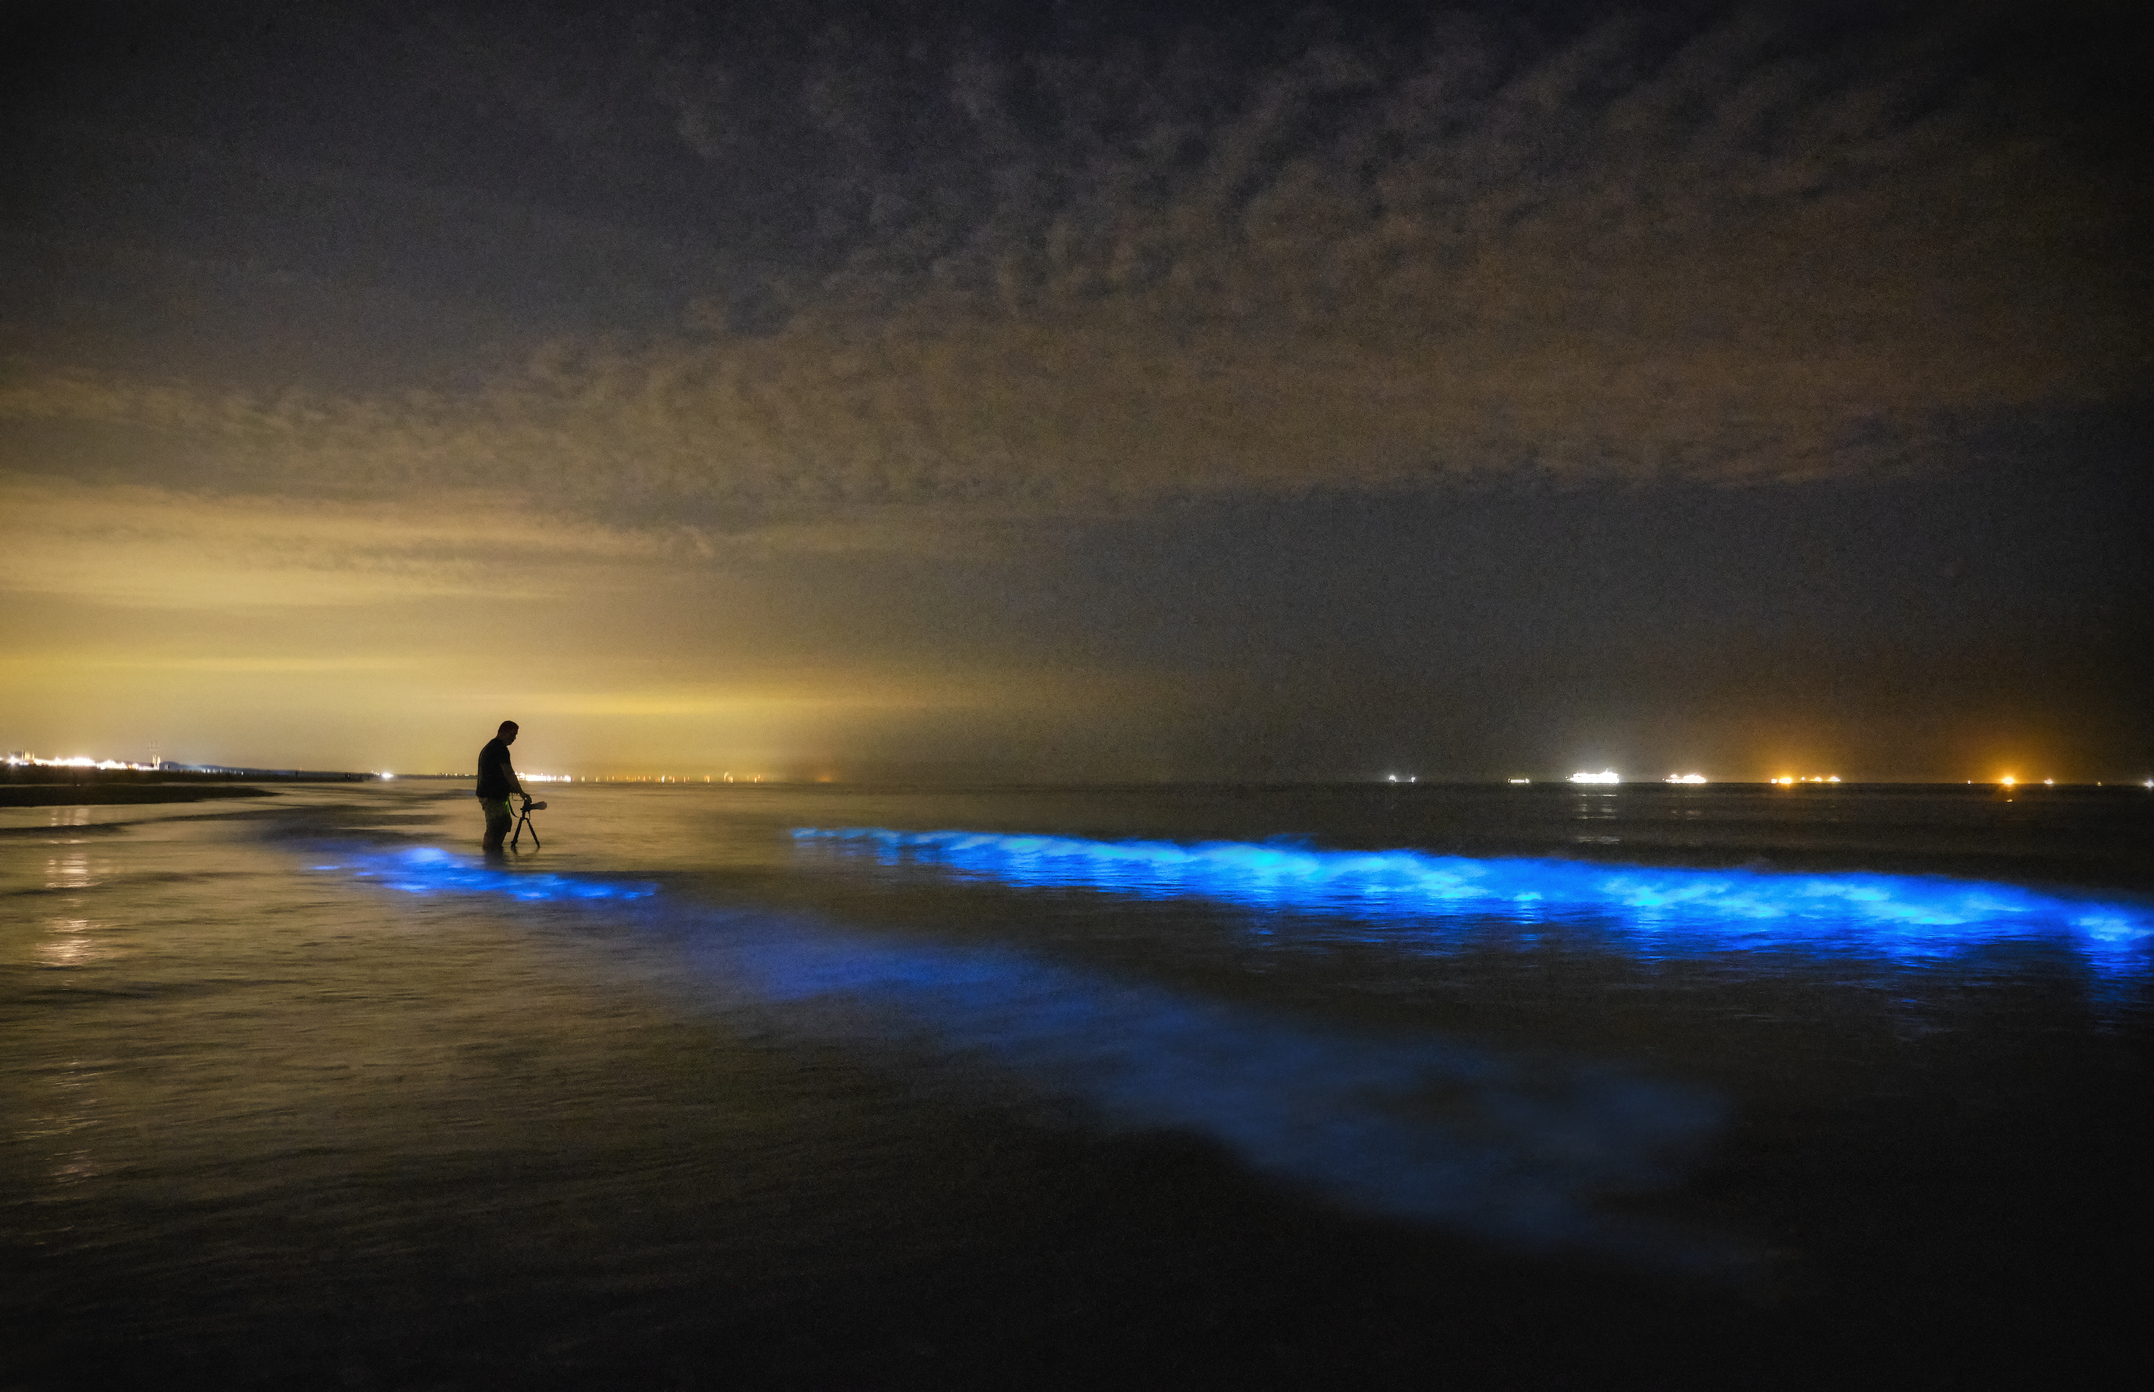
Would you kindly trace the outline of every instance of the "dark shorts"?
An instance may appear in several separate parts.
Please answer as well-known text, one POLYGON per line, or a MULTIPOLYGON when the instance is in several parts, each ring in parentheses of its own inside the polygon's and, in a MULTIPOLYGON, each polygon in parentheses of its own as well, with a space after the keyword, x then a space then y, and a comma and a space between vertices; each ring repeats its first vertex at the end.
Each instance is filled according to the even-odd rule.
POLYGON ((514 820, 510 800, 506 798, 496 799, 481 798, 480 803, 486 818, 486 833, 489 840, 497 840, 507 834, 514 820))

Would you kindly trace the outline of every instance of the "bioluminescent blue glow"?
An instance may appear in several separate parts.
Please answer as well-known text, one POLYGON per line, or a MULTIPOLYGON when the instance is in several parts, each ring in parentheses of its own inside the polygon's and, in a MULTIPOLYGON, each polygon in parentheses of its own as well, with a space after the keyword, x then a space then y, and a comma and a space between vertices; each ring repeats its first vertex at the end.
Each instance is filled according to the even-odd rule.
POLYGON ((317 865, 316 869, 347 869, 356 877, 374 880, 394 889, 413 894, 464 893, 501 894, 526 902, 630 900, 648 898, 656 893, 655 885, 506 870, 435 848, 421 847, 383 854, 354 854, 348 862, 317 865))
POLYGON ((1189 1131, 1223 1144, 1254 1170, 1360 1210, 1445 1224, 1524 1248, 1585 1247, 1657 1262, 1718 1265, 1737 1259, 1731 1249, 1598 1210, 1596 1198, 1672 1184, 1720 1129, 1723 1107, 1705 1090, 1612 1065, 1504 1052, 1420 1033, 1352 1031, 1062 964, 1008 948, 963 946, 849 930, 820 921, 667 903, 650 884, 518 873, 432 849, 383 853, 342 851, 330 869, 404 892, 552 900, 582 912, 624 911, 683 950, 683 963, 669 977, 688 986, 703 1007, 742 1015, 762 1035, 850 1047, 924 1088, 1078 1104, 1084 1116, 1114 1128, 1189 1131))
POLYGON ((2148 910, 2131 905, 2071 899, 2007 884, 1867 873, 1816 874, 1623 866, 1539 859, 1474 859, 1407 850, 1333 851, 1281 843, 1114 841, 959 831, 907 832, 874 828, 798 829, 793 834, 800 843, 833 845, 1023 886, 1079 886, 1149 897, 1201 896, 1239 905, 1374 917, 1403 927, 1494 915, 1535 922, 1558 912, 1593 914, 1622 932, 1651 935, 1660 947, 1867 947, 1894 954, 1944 952, 1978 941, 2043 932, 2068 932, 2089 954, 2143 953, 2154 930, 2148 910))

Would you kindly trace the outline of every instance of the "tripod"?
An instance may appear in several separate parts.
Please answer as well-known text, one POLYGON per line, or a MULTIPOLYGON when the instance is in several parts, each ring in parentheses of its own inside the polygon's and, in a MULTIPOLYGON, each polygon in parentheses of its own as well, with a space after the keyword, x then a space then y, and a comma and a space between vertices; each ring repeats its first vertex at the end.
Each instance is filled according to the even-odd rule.
POLYGON ((526 795, 510 843, 512 849, 516 848, 524 831, 528 829, 533 837, 535 850, 543 847, 535 827, 530 820, 530 812, 546 809, 546 802, 534 802, 526 795))

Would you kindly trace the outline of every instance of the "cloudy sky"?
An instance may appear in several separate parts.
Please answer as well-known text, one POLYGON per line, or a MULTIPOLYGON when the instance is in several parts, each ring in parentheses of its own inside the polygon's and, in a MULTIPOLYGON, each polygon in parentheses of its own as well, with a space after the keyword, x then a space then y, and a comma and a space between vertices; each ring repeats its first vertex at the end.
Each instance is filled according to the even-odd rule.
POLYGON ((1551 776, 1610 763, 1633 775, 2140 778, 2154 773, 2150 212, 2146 157, 2124 135, 2147 58, 2123 6, 1064 5, 967 5, 13 5, 0 52, 0 743, 11 749, 311 767, 461 769, 498 719, 522 721, 521 766, 584 773, 1070 779, 1551 776))

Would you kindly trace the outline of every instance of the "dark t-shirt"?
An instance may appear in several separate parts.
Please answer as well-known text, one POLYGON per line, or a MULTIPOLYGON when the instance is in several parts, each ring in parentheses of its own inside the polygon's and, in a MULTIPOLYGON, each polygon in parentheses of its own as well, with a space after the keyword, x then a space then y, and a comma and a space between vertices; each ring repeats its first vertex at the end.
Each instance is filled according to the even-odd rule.
POLYGON ((513 793, 512 777, 513 773, 508 745, 498 737, 481 748, 478 761, 476 794, 480 799, 508 799, 513 793))

